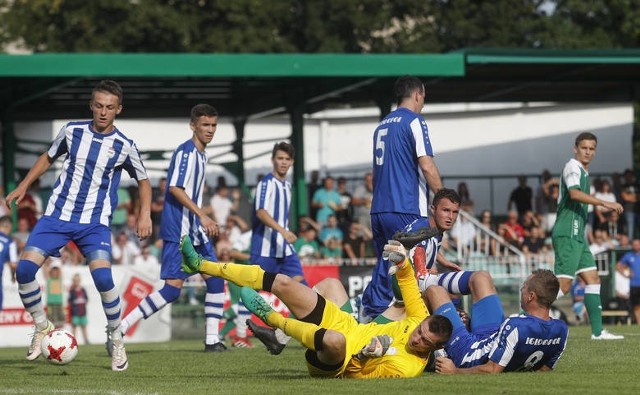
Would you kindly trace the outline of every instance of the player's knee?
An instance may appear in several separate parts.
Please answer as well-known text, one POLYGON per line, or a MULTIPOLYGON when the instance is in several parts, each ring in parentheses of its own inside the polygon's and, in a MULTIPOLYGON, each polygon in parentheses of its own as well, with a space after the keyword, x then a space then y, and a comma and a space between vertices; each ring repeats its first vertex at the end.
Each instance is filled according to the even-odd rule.
POLYGON ((90 272, 97 290, 100 292, 105 292, 110 290, 114 288, 114 284, 112 276, 111 269, 109 268, 98 268, 90 272))
POLYGON ((171 303, 178 299, 180 296, 181 292, 181 288, 165 283, 163 287, 159 292, 166 301, 167 303, 171 303))
POLYGON ((272 288, 272 290, 277 289, 275 288, 282 290, 289 288, 295 283, 297 283, 297 281, 286 275, 282 274, 277 274, 274 281, 272 288))
POLYGON ((17 266, 16 271, 16 279, 19 284, 24 284, 35 280, 36 274, 40 267, 36 264, 28 260, 20 260, 17 266))
POLYGON ((469 285, 472 290, 476 289, 479 286, 493 286, 493 281, 491 275, 486 271, 475 271, 471 276, 469 280, 469 285))

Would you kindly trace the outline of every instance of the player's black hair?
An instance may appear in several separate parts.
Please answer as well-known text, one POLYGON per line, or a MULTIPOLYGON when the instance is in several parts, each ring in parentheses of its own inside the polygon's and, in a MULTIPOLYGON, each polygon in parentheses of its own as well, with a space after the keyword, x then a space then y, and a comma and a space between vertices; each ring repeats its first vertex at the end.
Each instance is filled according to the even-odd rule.
POLYGON ((396 104, 400 104, 404 99, 409 97, 416 91, 423 92, 425 88, 423 82, 418 78, 410 75, 406 75, 397 79, 394 85, 394 93, 396 100, 396 104))
POLYGON ((190 121, 195 124, 200 117, 205 116, 211 117, 218 116, 217 110, 212 106, 208 104, 198 104, 191 108, 190 117, 190 121))
POLYGON ((120 85, 116 82, 112 80, 102 80, 93 88, 92 93, 92 100, 93 100, 95 93, 99 91, 109 93, 118 97, 118 103, 121 105, 123 102, 123 91, 120 85))
POLYGON ((293 160, 295 156, 295 149, 292 144, 282 141, 284 142, 279 142, 274 145, 272 152, 272 159, 275 158, 277 150, 278 151, 282 151, 288 154, 291 158, 293 160))
POLYGON ((582 132, 576 137, 575 144, 576 148, 582 140, 590 140, 595 141, 595 142, 597 146, 597 138, 593 133, 589 132, 582 132))
POLYGON ((442 188, 435 194, 432 203, 433 206, 437 206, 440 201, 445 198, 456 204, 461 205, 461 200, 460 196, 455 190, 447 188, 442 188))
POLYGON ((438 314, 434 314, 429 317, 429 331, 436 335, 440 338, 443 343, 449 340, 451 336, 453 330, 453 326, 450 320, 446 317, 438 314))

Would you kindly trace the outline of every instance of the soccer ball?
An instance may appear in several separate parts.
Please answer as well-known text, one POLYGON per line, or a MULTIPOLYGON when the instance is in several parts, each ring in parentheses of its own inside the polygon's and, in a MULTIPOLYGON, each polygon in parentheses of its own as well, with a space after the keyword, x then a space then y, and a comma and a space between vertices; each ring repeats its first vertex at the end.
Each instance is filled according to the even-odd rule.
POLYGON ((41 343, 41 351, 46 360, 52 363, 61 365, 66 364, 74 360, 78 353, 78 345, 75 337, 69 332, 63 329, 57 329, 48 333, 43 339, 41 343))

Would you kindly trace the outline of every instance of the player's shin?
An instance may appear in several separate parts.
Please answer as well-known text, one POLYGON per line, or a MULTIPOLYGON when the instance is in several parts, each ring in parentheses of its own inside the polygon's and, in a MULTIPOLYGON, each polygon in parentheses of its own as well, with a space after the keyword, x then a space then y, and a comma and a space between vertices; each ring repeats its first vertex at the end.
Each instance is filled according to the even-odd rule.
POLYGON ((225 279, 226 280, 231 281, 240 286, 244 286, 259 290, 263 289, 264 270, 257 265, 249 265, 220 262, 215 262, 203 260, 201 265, 200 272, 225 279))

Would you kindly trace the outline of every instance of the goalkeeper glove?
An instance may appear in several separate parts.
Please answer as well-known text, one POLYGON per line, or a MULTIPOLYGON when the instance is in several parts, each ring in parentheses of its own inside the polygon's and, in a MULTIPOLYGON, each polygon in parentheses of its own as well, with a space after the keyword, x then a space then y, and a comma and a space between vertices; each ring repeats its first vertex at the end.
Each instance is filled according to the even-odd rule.
POLYGON ((373 337, 368 345, 364 346, 360 351, 355 357, 359 360, 363 360, 368 358, 381 357, 385 355, 389 349, 390 346, 394 339, 387 335, 379 335, 373 337))
POLYGON ((383 255, 383 259, 387 259, 391 261, 394 265, 389 268, 388 274, 391 275, 395 274, 398 270, 406 265, 406 257, 408 256, 408 252, 405 248, 399 241, 393 240, 389 240, 387 244, 384 247, 383 255))

